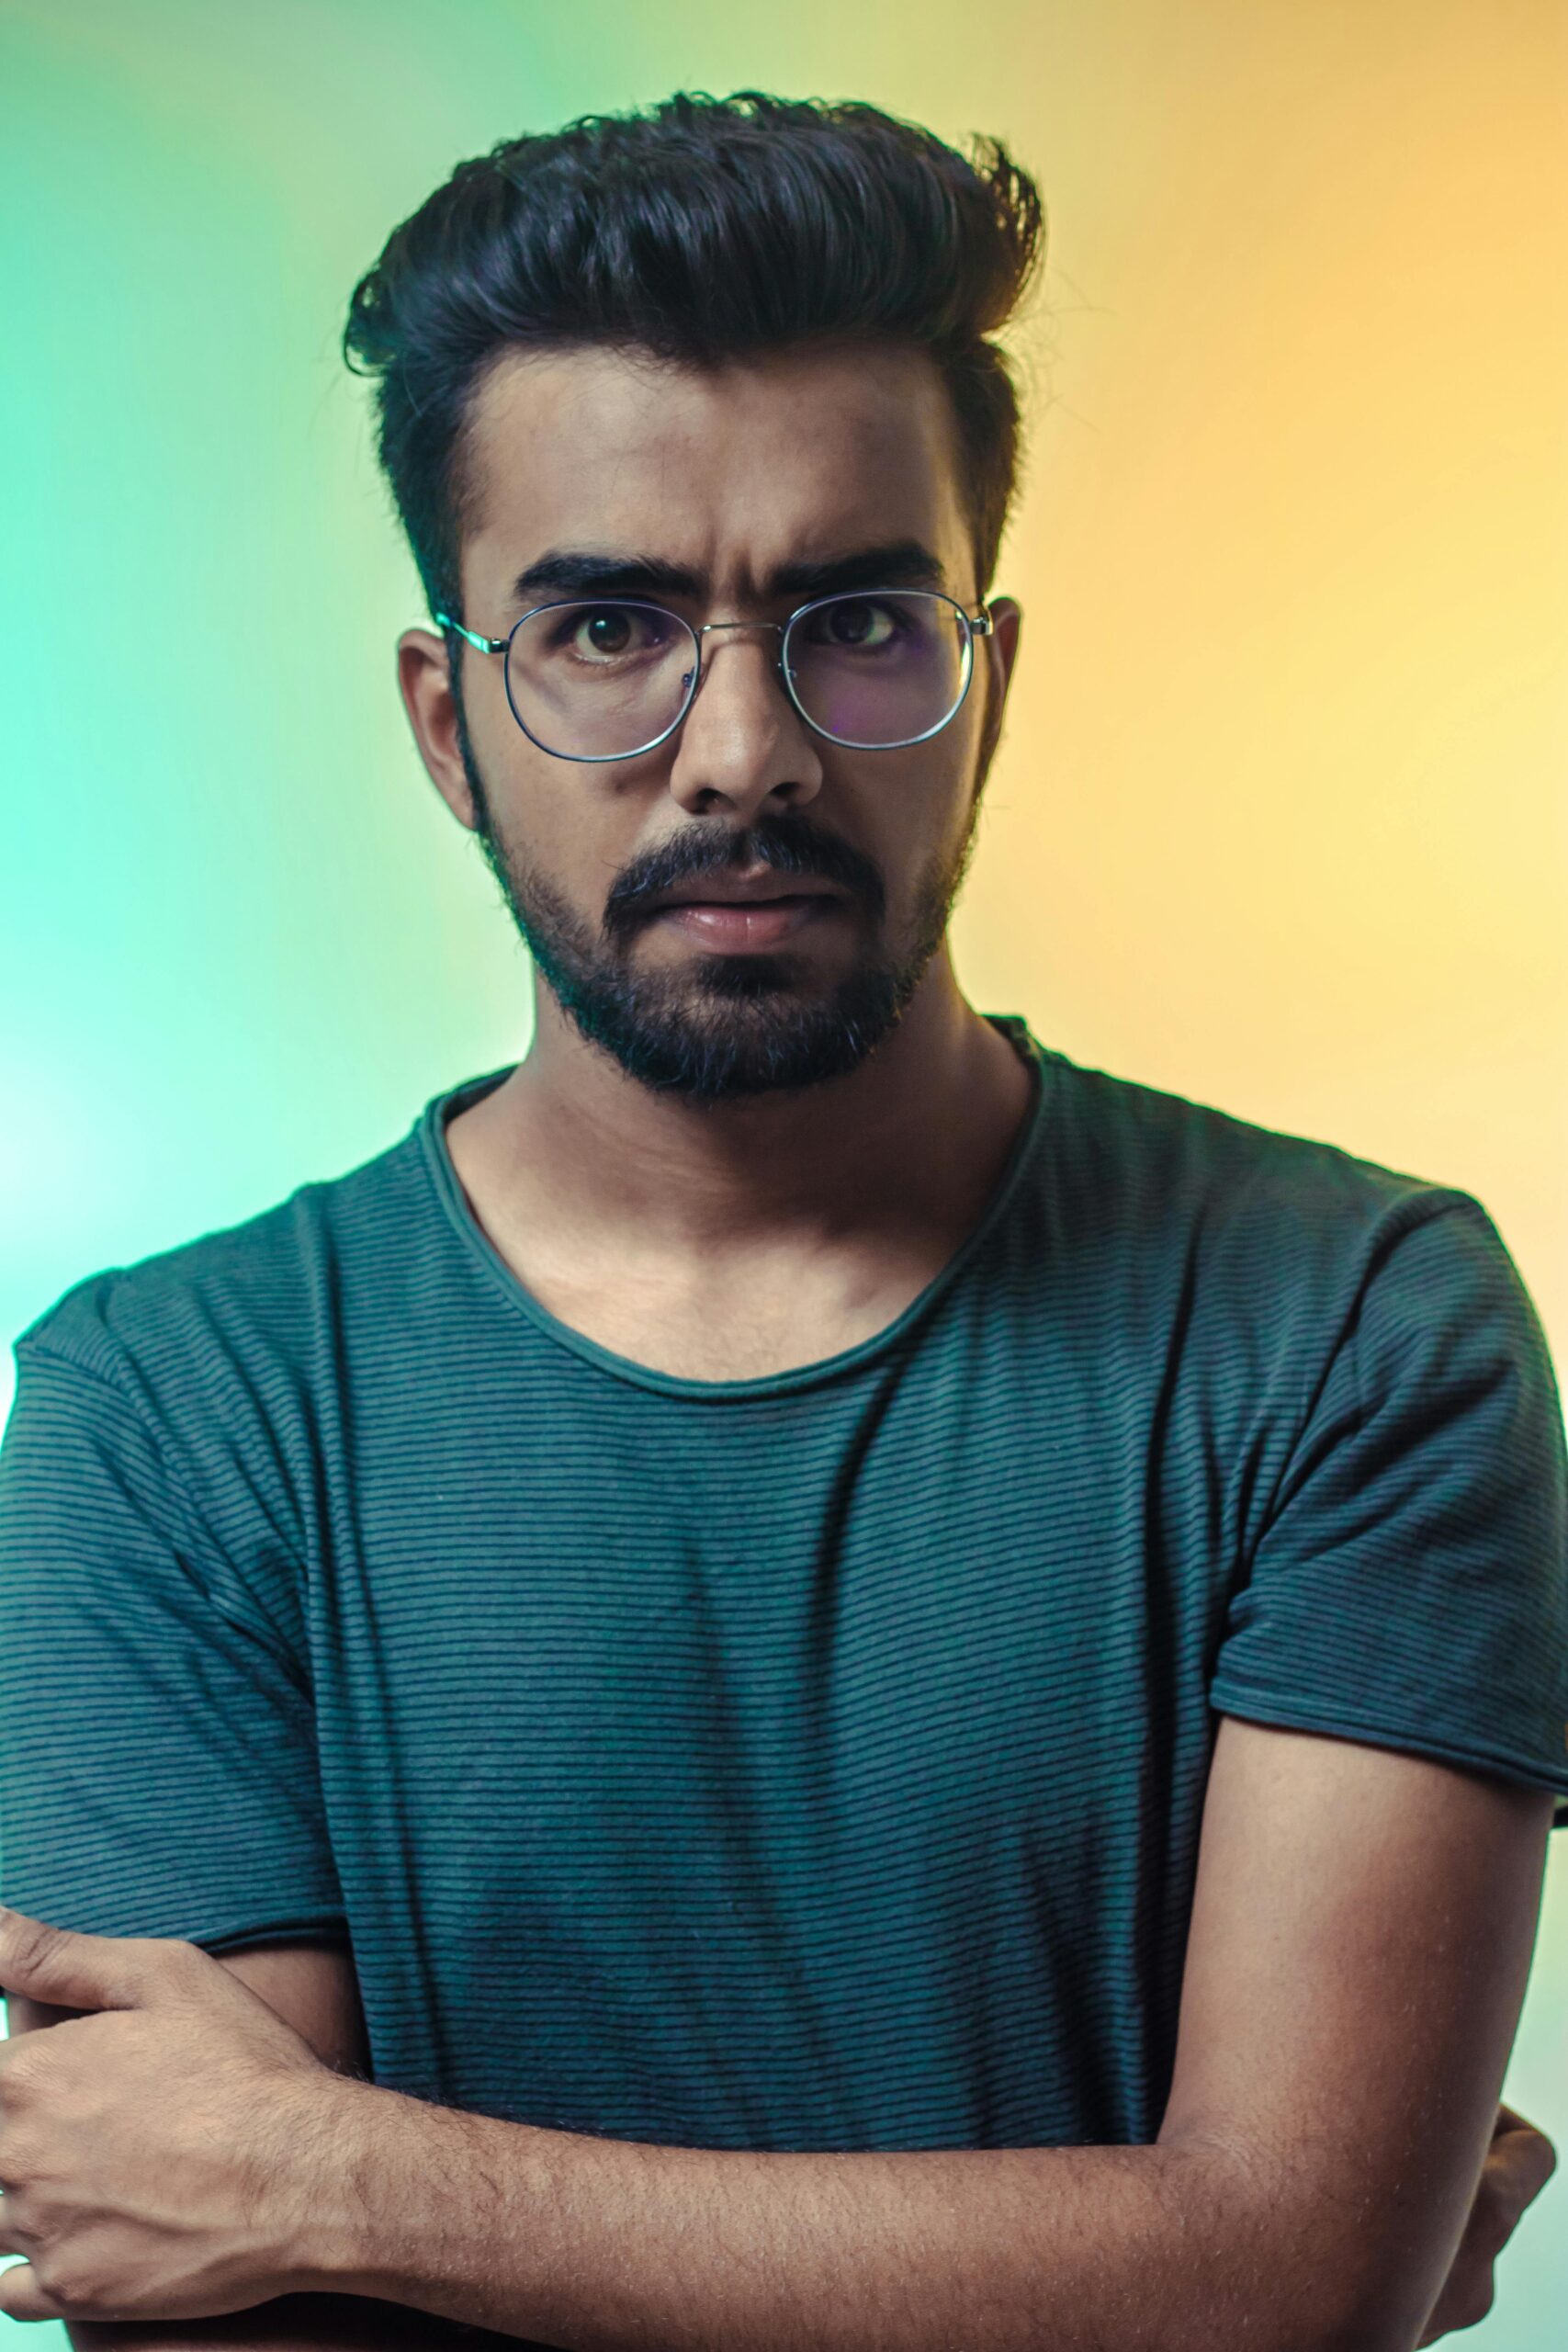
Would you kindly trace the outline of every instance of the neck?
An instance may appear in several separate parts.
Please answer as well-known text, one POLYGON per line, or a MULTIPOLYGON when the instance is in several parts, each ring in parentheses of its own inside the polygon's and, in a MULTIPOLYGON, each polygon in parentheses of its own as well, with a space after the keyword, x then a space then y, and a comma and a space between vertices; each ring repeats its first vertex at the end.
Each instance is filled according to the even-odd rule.
POLYGON ((584 1039, 543 988, 529 1055, 492 1095, 462 1117, 483 1130, 465 1137, 521 1222, 594 1250, 660 1263, 707 1264, 799 1242, 834 1247, 963 1229, 972 1220, 1012 1146, 1031 1098, 1031 1076, 1009 1041, 960 995, 944 946, 931 961, 902 1020, 859 1069, 814 1089, 748 1097, 699 1108, 642 1087, 584 1039))

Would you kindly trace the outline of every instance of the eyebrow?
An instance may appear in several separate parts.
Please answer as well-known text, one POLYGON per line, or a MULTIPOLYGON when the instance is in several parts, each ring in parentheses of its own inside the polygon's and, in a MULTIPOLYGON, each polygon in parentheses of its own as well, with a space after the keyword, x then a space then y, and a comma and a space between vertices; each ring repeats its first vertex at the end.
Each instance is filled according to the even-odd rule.
MULTIPOLYGON (((604 549, 556 548, 547 550, 518 574, 512 587, 512 603, 520 610, 557 594, 705 597, 710 585, 706 572, 658 557, 604 549)), ((788 562, 775 567, 761 584, 764 598, 811 597, 873 586, 930 586, 946 590, 944 569, 934 552, 919 540, 906 538, 788 562)))

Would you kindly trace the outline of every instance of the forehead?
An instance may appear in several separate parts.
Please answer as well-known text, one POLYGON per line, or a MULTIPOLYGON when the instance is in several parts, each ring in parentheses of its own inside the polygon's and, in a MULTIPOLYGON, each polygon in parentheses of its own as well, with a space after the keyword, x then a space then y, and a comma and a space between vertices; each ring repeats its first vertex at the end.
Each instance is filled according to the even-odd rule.
POLYGON ((792 558, 910 537, 941 554, 953 594, 970 594, 967 521, 960 503, 952 402, 933 360, 918 349, 862 344, 852 349, 793 349, 704 369, 601 346, 504 355, 481 379, 470 409, 466 445, 468 515, 462 566, 468 594, 492 597, 530 557, 558 544, 669 557, 709 577, 716 590, 744 590, 792 558))

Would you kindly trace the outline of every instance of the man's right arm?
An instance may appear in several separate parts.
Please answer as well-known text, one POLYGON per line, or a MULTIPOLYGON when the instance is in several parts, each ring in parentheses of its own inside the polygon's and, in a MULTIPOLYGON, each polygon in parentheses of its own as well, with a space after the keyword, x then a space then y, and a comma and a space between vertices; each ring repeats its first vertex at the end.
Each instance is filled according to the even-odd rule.
MULTIPOLYGON (((66 2332, 74 2352, 477 2352, 485 2346, 516 2346, 514 2338, 445 2321, 411 2307, 367 2298, 322 2293, 290 2295, 237 2312, 180 2323, 70 2323, 66 2332)), ((346 1946, 298 1943, 213 1955, 297 2030, 327 2065, 363 2077, 369 2076, 368 2041, 352 1955, 346 1946)), ((46 2027, 83 2013, 11 1996, 6 2001, 10 2034, 46 2027)))

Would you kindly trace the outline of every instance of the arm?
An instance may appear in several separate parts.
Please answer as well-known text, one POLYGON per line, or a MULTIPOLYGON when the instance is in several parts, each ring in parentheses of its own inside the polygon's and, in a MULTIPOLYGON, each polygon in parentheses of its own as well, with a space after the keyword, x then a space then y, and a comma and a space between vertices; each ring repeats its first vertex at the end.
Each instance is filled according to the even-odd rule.
MULTIPOLYGON (((379 2352, 407 2346, 411 2352, 446 2352, 446 2347, 478 2347, 493 2339, 484 2331, 459 2326, 403 2307, 336 2292, 283 2297, 240 2312, 179 2324, 70 2323, 66 2333, 75 2352, 226 2352, 243 2346, 254 2352, 379 2352)), ((352 1956, 345 1947, 300 1943, 213 1955, 305 2037, 326 2064, 361 2080, 369 2073, 368 2041, 352 1956)), ((7 1997, 8 2032, 14 2036, 86 2013, 12 1995, 7 1997)))
POLYGON ((1222 1716, 1204 1813, 1174 2074, 1161 2133, 1213 2131, 1232 2140, 1263 2186, 1262 2219, 1287 2266, 1303 2222, 1303 2257, 1339 2269, 1356 2350, 1404 2352, 1421 2342, 1460 2248, 1498 2115, 1499 2097, 1525 1997, 1538 1925, 1554 1792, 1398 1750, 1222 1716))
POLYGON ((1412 2352, 1460 2243, 1487 2146, 1534 1951, 1550 1794, 1385 1748, 1224 1719, 1205 1804, 1171 2095, 1155 2146, 840 2154, 713 2152, 597 2139, 433 2108, 370 2086, 354 2086, 342 2104, 344 2201, 323 2223, 323 2281, 587 2352, 1176 2352, 1244 2342, 1258 2352, 1412 2352))

